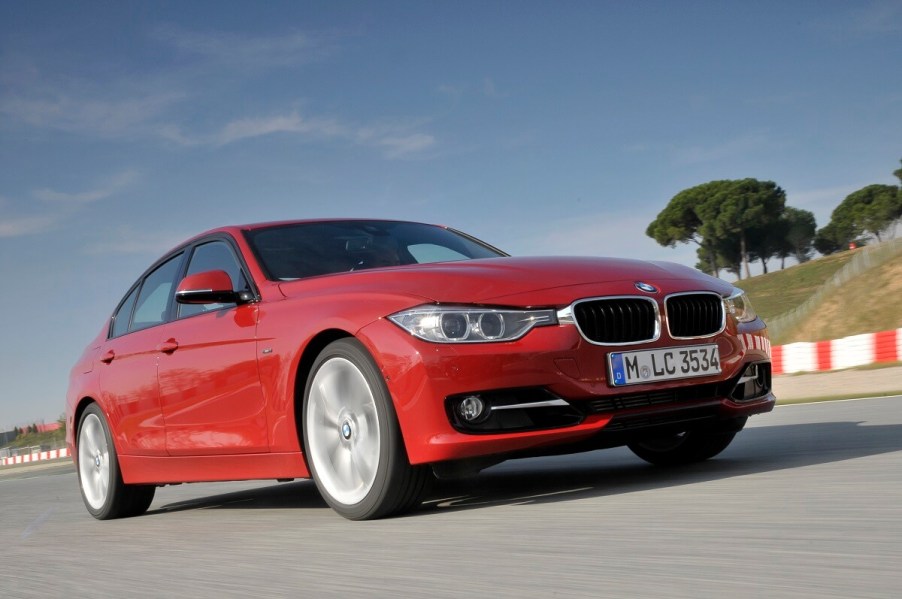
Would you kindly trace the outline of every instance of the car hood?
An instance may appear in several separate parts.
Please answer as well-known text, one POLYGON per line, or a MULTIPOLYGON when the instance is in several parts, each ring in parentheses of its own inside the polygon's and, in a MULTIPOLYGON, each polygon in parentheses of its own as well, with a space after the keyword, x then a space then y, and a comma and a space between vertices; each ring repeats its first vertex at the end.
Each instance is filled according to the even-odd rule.
POLYGON ((316 289, 325 293, 372 293, 402 295, 438 303, 471 303, 533 306, 558 304, 565 305, 578 298, 605 295, 640 295, 644 293, 637 290, 636 283, 641 282, 654 286, 661 295, 683 291, 706 290, 725 295, 733 288, 730 284, 679 264, 610 258, 576 258, 560 257, 522 258, 506 257, 455 262, 417 265, 350 272, 279 284, 282 291, 288 297, 310 294, 316 289))

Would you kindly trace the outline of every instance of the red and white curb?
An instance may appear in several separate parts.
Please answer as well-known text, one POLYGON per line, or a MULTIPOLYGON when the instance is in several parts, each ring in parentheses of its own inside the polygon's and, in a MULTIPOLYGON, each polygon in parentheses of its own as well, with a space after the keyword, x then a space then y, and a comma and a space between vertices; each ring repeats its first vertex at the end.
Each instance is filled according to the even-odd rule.
POLYGON ((67 448, 45 451, 22 455, 0 458, 0 466, 4 466, 31 463, 35 462, 69 457, 69 452, 67 448))
POLYGON ((902 328, 893 330, 856 335, 835 340, 812 342, 801 342, 771 347, 773 375, 803 372, 817 372, 844 369, 864 365, 902 361, 902 328))

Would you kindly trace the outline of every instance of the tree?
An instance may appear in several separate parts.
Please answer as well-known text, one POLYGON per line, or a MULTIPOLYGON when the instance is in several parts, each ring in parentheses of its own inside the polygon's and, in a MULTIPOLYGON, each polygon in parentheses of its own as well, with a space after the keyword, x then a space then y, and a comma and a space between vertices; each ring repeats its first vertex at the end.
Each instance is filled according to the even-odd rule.
POLYGON ((709 261, 710 272, 717 277, 716 253, 709 247, 705 247, 705 241, 698 232, 702 224, 702 220, 699 214, 703 203, 707 201, 712 187, 719 183, 715 181, 685 190, 673 197, 665 208, 647 228, 646 235, 652 238, 662 246, 673 247, 678 243, 694 242, 700 246, 699 254, 709 261))
POLYGON ((814 248, 820 253, 824 255, 829 255, 846 249, 851 241, 855 239, 854 233, 830 219, 832 221, 817 231, 813 244, 814 248))
POLYGON ((871 234, 880 242, 883 233, 894 229, 902 214, 902 195, 898 186, 876 184, 867 186, 848 195, 832 213, 830 223, 818 233, 820 245, 828 250, 826 253, 847 247, 849 243, 858 241, 862 237, 871 234))
POLYGON ((769 227, 780 217, 785 208, 785 192, 773 182, 749 178, 735 181, 724 181, 716 193, 703 205, 701 214, 703 222, 700 231, 704 237, 720 240, 731 239, 738 242, 743 271, 746 278, 750 277, 749 258, 749 241, 751 232, 769 227))
POLYGON ((881 242, 881 233, 893 228, 902 215, 902 199, 899 195, 899 187, 889 185, 870 185, 849 195, 840 206, 849 202, 853 221, 863 232, 871 233, 881 242))
POLYGON ((790 207, 786 207, 784 212, 780 219, 781 235, 785 243, 780 250, 781 259, 791 255, 800 263, 806 262, 812 258, 812 248, 816 233, 816 222, 814 214, 809 211, 790 207))
POLYGON ((735 243, 745 275, 749 277, 749 233, 755 226, 763 230, 780 216, 785 206, 785 193, 775 183, 767 181, 763 182, 751 178, 739 180, 720 180, 708 182, 682 191, 673 198, 646 230, 646 234, 662 245, 672 247, 677 243, 694 242, 700 246, 699 257, 707 263, 710 272, 716 276, 723 263, 718 263, 718 256, 727 257, 723 250, 724 244, 735 243))
POLYGON ((695 267, 700 270, 706 270, 713 263, 718 271, 723 269, 741 279, 742 275, 741 264, 741 257, 735 244, 726 240, 722 240, 716 244, 712 242, 698 248, 697 253, 699 260, 695 267))

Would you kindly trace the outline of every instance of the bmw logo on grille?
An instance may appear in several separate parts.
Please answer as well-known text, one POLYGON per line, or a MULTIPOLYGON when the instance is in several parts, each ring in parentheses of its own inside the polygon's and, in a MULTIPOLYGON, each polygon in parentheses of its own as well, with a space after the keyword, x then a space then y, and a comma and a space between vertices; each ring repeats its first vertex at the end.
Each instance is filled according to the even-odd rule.
POLYGON ((655 286, 648 284, 644 282, 636 282, 635 287, 640 290, 649 293, 655 293, 659 290, 655 286))

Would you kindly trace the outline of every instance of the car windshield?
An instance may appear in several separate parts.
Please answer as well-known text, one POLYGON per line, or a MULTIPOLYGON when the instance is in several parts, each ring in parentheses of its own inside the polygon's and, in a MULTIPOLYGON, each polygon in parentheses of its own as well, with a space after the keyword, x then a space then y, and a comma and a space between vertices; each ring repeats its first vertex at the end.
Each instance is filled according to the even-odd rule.
POLYGON ((438 226, 404 222, 382 221, 350 221, 315 222, 280 225, 246 231, 245 237, 269 280, 292 280, 314 276, 373 268, 507 256, 503 252, 461 233, 438 226))

